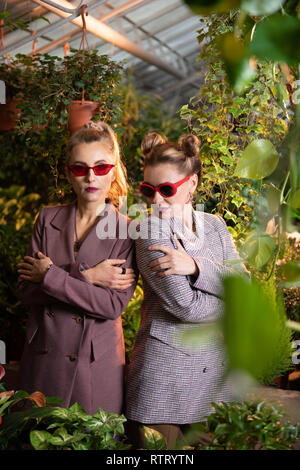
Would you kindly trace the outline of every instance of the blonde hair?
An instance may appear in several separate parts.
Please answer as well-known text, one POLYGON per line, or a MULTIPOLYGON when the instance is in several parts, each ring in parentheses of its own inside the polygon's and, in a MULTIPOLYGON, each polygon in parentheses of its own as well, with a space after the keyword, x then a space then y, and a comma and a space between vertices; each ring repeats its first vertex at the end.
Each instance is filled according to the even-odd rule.
POLYGON ((101 142, 105 143, 112 152, 115 158, 115 179, 112 184, 108 194, 108 197, 117 209, 119 206, 119 197, 126 196, 128 191, 127 176, 127 172, 125 166, 122 161, 118 141, 116 134, 109 125, 102 121, 92 122, 94 121, 89 121, 79 130, 72 135, 68 141, 66 163, 67 166, 75 146, 82 143, 101 142))

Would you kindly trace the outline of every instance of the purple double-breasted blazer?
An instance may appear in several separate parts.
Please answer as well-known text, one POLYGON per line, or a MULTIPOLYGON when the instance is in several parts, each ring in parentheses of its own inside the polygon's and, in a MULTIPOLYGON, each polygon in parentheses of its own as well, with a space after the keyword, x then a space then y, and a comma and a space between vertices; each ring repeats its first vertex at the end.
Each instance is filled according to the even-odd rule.
POLYGON ((17 287, 17 295, 30 309, 26 333, 26 340, 21 362, 20 379, 20 388, 29 392, 40 391, 47 396, 57 396, 63 399, 61 406, 67 407, 77 402, 90 414, 95 414, 100 407, 106 411, 119 413, 123 412, 123 386, 125 357, 121 315, 135 290, 135 284, 126 290, 113 290, 93 285, 82 275, 82 269, 92 267, 108 258, 128 260, 123 266, 136 269, 134 247, 134 242, 129 237, 100 239, 97 230, 97 225, 105 223, 105 218, 114 214, 117 226, 116 234, 121 222, 127 231, 130 220, 118 212, 111 203, 106 204, 106 209, 102 214, 98 223, 91 230, 82 244, 75 259, 73 252, 76 200, 69 204, 45 207, 40 212, 35 224, 30 245, 26 254, 34 257, 39 250, 49 257, 54 263, 47 272, 42 282, 38 283, 23 280, 19 277, 17 287))

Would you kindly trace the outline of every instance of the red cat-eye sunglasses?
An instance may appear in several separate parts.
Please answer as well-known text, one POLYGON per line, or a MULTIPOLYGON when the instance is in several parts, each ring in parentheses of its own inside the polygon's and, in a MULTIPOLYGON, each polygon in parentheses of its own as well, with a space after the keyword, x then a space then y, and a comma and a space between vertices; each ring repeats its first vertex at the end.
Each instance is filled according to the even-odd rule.
POLYGON ((188 176, 181 180, 176 183, 168 183, 170 182, 163 183, 155 187, 145 182, 140 183, 139 188, 140 192, 146 197, 151 199, 154 197, 156 190, 160 193, 162 197, 166 198, 171 197, 175 195, 177 191, 177 188, 190 178, 193 174, 188 175, 188 176))
POLYGON ((110 164, 99 164, 93 167, 86 166, 86 165, 75 164, 73 165, 68 165, 67 167, 74 175, 75 176, 85 176, 87 175, 89 170, 93 169, 95 175, 99 176, 100 175, 105 175, 109 173, 109 171, 116 165, 110 164))

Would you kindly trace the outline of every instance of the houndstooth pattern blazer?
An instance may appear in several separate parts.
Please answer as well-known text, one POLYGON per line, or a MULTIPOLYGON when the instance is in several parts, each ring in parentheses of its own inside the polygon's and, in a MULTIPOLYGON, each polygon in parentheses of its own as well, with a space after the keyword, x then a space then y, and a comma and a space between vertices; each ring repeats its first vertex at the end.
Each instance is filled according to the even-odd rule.
POLYGON ((245 276, 249 274, 240 259, 231 235, 223 219, 219 216, 193 210, 193 218, 196 228, 196 233, 189 232, 178 219, 159 219, 151 216, 140 224, 140 238, 136 240, 137 263, 143 279, 144 299, 141 309, 141 323, 135 342, 128 374, 126 394, 126 418, 146 424, 170 423, 179 424, 198 422, 214 411, 210 402, 229 402, 233 397, 232 385, 229 378, 225 377, 226 367, 226 357, 222 339, 217 334, 196 346, 192 346, 183 341, 181 333, 196 326, 206 325, 219 318, 224 311, 222 279, 231 272, 238 272, 245 276), (147 250, 150 245, 159 244, 177 248, 171 233, 175 233, 188 254, 193 257, 199 268, 199 274, 196 279, 190 276, 172 275, 161 278, 149 267, 149 263, 160 256, 164 256, 163 252, 147 250))

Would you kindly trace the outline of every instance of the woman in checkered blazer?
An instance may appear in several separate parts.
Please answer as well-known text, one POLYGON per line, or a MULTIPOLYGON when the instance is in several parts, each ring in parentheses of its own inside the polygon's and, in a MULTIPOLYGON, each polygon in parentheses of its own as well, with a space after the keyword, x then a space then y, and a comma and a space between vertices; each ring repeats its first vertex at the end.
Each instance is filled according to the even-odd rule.
MULTIPOLYGON (((225 377, 226 359, 222 339, 217 334, 194 347, 182 340, 182 333, 192 328, 206 325, 222 316, 224 304, 222 297, 222 278, 232 270, 223 261, 239 258, 230 233, 222 217, 193 209, 191 199, 201 179, 201 165, 199 155, 200 140, 190 134, 181 138, 178 143, 167 142, 158 134, 151 132, 145 138, 142 144, 142 151, 145 157, 144 181, 140 186, 141 193, 150 199, 155 214, 140 223, 140 236, 136 242, 137 263, 143 279, 144 299, 141 309, 141 323, 136 339, 129 368, 126 398, 127 433, 135 448, 144 447, 143 425, 157 429, 165 435, 168 448, 172 448, 187 425, 200 421, 214 411, 209 403, 232 400, 233 393, 229 379, 225 377)), ((242 271, 246 271, 242 263, 238 263, 242 271)))

